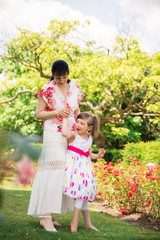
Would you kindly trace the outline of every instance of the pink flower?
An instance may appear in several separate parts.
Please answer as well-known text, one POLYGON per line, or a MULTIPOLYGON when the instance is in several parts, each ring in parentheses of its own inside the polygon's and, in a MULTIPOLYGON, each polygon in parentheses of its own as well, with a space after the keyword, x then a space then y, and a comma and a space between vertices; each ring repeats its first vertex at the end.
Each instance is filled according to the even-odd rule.
POLYGON ((68 169, 68 166, 66 166, 65 171, 69 170, 68 169))
POLYGON ((65 194, 67 192, 68 188, 69 187, 65 187, 64 192, 65 194))
POLYGON ((57 132, 62 132, 62 127, 61 127, 59 128, 58 128, 57 132))
POLYGON ((71 195, 75 196, 76 195, 76 191, 71 191, 71 195))
POLYGON ((124 208, 120 210, 121 214, 124 215, 126 214, 126 208, 124 208))
POLYGON ((43 96, 44 89, 41 89, 38 93, 38 95, 43 96))
POLYGON ((93 197, 93 193, 91 193, 90 199, 94 198, 93 197))
POLYGON ((50 89, 47 90, 47 95, 48 97, 53 95, 53 91, 50 89))
POLYGON ((88 200, 88 196, 84 196, 83 199, 84 200, 88 200))
POLYGON ((128 197, 132 197, 132 193, 130 191, 128 194, 128 197))
POLYGON ((30 160, 25 156, 23 156, 23 158, 19 161, 17 163, 18 178, 14 180, 15 184, 19 184, 20 183, 24 185, 24 186, 27 185, 31 184, 31 180, 33 179, 35 174, 35 170, 33 162, 30 160))
POLYGON ((75 85, 77 88, 81 88, 80 87, 75 81, 75 85))
POLYGON ((88 181, 87 180, 83 180, 83 183, 86 187, 88 185, 88 181))
POLYGON ((137 178, 137 175, 135 175, 137 174, 133 175, 133 180, 135 180, 136 182, 137 178))
POLYGON ((74 182, 70 182, 70 187, 73 187, 74 186, 74 182))

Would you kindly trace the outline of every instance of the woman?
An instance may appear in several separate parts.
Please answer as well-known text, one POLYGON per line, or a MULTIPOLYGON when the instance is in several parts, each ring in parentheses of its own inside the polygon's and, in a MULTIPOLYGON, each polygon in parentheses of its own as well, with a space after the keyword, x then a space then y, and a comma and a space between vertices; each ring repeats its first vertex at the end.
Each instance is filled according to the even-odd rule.
POLYGON ((62 126, 62 119, 68 117, 68 130, 74 130, 75 126, 75 118, 79 113, 79 103, 83 97, 83 95, 77 83, 68 79, 69 71, 68 64, 62 60, 56 60, 52 66, 52 81, 44 85, 37 95, 39 95, 36 116, 39 119, 44 119, 43 148, 39 160, 36 174, 33 185, 29 206, 28 211, 28 215, 36 216, 41 218, 40 223, 44 228, 45 230, 49 231, 56 232, 54 225, 61 225, 52 219, 52 213, 61 214, 74 210, 74 203, 72 199, 62 194, 62 189, 65 164, 65 156, 67 149, 67 142, 66 138, 62 136, 61 132, 62 126))

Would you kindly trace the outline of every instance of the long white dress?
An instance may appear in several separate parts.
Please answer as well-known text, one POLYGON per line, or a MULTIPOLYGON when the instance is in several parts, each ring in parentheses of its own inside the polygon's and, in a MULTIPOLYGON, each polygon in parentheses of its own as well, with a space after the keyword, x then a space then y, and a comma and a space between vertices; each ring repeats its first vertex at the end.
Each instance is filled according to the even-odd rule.
MULTIPOLYGON (((73 211, 74 207, 74 200, 62 194, 62 189, 64 177, 64 173, 66 162, 67 140, 63 137, 61 133, 62 121, 62 117, 57 117, 49 120, 45 120, 44 124, 43 143, 43 147, 40 156, 38 164, 37 170, 33 184, 29 205, 27 214, 33 216, 40 217, 47 213, 53 213, 60 214, 68 212, 73 211)), ((74 112, 78 107, 83 95, 77 83, 72 80, 69 84, 69 88, 66 100, 54 79, 52 81, 48 83, 43 86, 39 93, 47 103, 47 111, 52 111, 63 108, 69 105, 71 109, 71 113, 68 122, 68 130, 74 130, 75 125, 75 121, 74 112)))

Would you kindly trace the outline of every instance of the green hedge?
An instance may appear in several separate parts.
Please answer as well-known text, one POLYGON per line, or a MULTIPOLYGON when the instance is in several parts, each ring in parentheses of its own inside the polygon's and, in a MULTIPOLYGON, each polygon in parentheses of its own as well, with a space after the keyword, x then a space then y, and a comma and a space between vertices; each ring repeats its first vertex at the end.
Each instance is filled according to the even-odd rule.
POLYGON ((144 163, 153 162, 158 164, 159 166, 160 164, 160 142, 140 142, 136 143, 129 143, 125 145, 123 152, 123 158, 126 162, 130 162, 129 158, 132 157, 136 158, 137 160, 142 162, 144 163))

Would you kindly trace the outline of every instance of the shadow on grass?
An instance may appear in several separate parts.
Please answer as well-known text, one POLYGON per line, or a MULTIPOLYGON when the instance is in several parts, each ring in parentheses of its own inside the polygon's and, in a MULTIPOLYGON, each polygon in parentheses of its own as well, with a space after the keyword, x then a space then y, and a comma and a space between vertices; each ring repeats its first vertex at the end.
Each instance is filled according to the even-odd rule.
POLYGON ((28 239, 31 240, 47 240, 51 239, 62 240, 101 240, 105 239, 112 240, 156 240, 160 239, 160 233, 152 231, 132 225, 110 215, 104 213, 90 212, 92 221, 92 224, 100 230, 100 232, 96 232, 92 230, 84 230, 84 223, 82 215, 80 215, 78 233, 70 233, 70 224, 73 214, 73 213, 66 214, 60 215, 55 215, 56 220, 62 223, 63 227, 57 227, 58 233, 53 233, 45 231, 39 224, 39 218, 35 218, 30 216, 27 216, 27 212, 30 195, 30 191, 14 190, 3 190, 3 204, 1 209, 2 213, 6 216, 6 223, 3 225, 1 227, 0 239, 7 240, 13 239, 16 240, 28 239))

